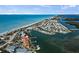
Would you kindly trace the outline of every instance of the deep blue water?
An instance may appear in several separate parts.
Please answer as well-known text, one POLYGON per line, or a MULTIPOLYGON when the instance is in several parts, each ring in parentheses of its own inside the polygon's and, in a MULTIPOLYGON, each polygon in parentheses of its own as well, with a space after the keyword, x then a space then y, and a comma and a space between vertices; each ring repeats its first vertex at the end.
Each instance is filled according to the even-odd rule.
POLYGON ((12 29, 26 25, 36 22, 41 20, 45 20, 44 19, 52 17, 54 15, 0 15, 0 33, 8 31, 12 29))
MULTIPOLYGON (((66 34, 56 33, 56 35, 50 35, 52 36, 44 34, 36 31, 32 31, 31 34, 33 37, 37 37, 36 40, 37 40, 39 45, 40 45, 41 49, 40 51, 36 51, 42 53, 42 52, 45 53, 45 52, 52 53, 52 52, 57 53, 55 52, 59 53, 57 52, 63 52, 63 48, 65 47, 71 45, 69 44, 73 44, 71 46, 66 48, 67 49, 71 49, 72 52, 73 50, 75 48, 77 52, 78 49, 79 51, 79 47, 77 50, 75 47, 77 47, 73 45, 77 44, 72 42, 75 42, 75 39, 79 39, 79 30, 78 32, 74 32, 66 34), (67 45, 65 46, 63 43, 67 43, 67 45), (74 39, 73 41, 71 40, 74 39), (65 41, 66 39, 66 42, 65 41), (71 41, 68 41, 69 40, 71 41), (73 46, 73 49, 72 48, 73 46)), ((32 23, 46 19, 51 17, 55 15, 0 15, 0 33, 11 30, 11 29, 23 26, 23 25, 27 25, 32 23)), ((70 28, 74 28, 74 29, 77 27, 70 25, 69 25, 63 22, 66 20, 62 19, 61 20, 63 21, 60 21, 61 23, 70 29, 70 28)), ((79 18, 78 15, 63 15, 64 17, 73 18, 79 18)), ((78 42, 77 45, 78 47, 79 45, 79 41, 76 42, 78 42)), ((24 51, 23 49, 22 52, 24 51)), ((1 42, 3 42, 2 40, 1 42)))
MULTIPOLYGON (((62 18, 60 21, 60 23, 67 27, 69 29, 79 29, 79 28, 78 28, 74 25, 67 24, 66 22, 72 22, 70 21, 66 20, 62 18)), ((59 15, 62 16, 65 18, 77 18, 78 20, 74 20, 73 22, 78 22, 79 24, 79 19, 79 15, 59 15)))
POLYGON ((79 15, 60 15, 68 18, 79 18, 79 15))
MULTIPOLYGON (((56 16, 54 15, 0 15, 0 33, 2 33, 8 31, 12 29, 26 25, 39 21, 49 18, 53 16, 56 16)), ((77 15, 63 15, 64 17, 75 18, 79 18, 79 16, 77 15)), ((68 25, 69 28, 76 28, 74 26, 70 25, 71 26, 68 25)), ((65 25, 66 24, 62 22, 64 21, 63 19, 61 23, 65 25)))

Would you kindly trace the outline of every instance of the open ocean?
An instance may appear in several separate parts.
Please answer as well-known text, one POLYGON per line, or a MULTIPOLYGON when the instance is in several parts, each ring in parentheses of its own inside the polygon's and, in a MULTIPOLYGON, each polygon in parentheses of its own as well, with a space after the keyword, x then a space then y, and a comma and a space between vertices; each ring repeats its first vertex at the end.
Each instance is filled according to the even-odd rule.
MULTIPOLYGON (((48 35, 35 31, 32 30, 31 32, 31 36, 36 37, 38 37, 36 39, 38 43, 38 45, 39 45, 41 49, 38 51, 36 52, 41 53, 61 53, 70 51, 75 52, 79 52, 79 39, 78 41, 79 37, 79 31, 77 31, 65 34, 59 33, 54 34, 56 35, 48 35), (65 51, 64 48, 67 50, 69 51, 65 51), (75 40, 76 39, 78 40, 75 40)), ((12 30, 12 29, 20 27, 26 25, 34 23, 42 20, 50 18, 56 15, 0 15, 0 33, 1 33, 12 30)), ((68 21, 67 20, 61 19, 60 22, 61 23, 69 29, 79 29, 79 28, 76 28, 76 26, 71 25, 64 23, 68 21)), ((78 15, 61 15, 68 18, 78 18, 79 19, 79 17, 78 15)), ((79 20, 78 20, 77 22, 79 22, 79 20)))
POLYGON ((31 24, 35 22, 36 22, 49 18, 53 16, 54 15, 0 15, 0 33, 1 33, 11 30, 15 28, 18 28, 25 25, 31 24))
MULTIPOLYGON (((12 29, 21 27, 22 26, 34 23, 35 22, 37 22, 54 16, 56 15, 0 15, 0 33, 1 33, 12 30, 12 29)), ((65 17, 75 18, 79 18, 79 16, 77 15, 62 15, 65 17)), ((69 27, 73 28, 75 27, 71 26, 69 27)), ((63 22, 62 24, 64 24, 63 22)), ((64 21, 64 20, 63 19, 63 21, 64 21)))

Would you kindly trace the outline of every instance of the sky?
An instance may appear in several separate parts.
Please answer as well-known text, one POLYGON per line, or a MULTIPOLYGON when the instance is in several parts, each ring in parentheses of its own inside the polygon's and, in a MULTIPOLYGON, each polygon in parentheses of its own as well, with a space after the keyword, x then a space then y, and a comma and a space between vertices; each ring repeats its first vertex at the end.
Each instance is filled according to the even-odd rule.
POLYGON ((0 5, 0 14, 79 14, 79 5, 0 5))

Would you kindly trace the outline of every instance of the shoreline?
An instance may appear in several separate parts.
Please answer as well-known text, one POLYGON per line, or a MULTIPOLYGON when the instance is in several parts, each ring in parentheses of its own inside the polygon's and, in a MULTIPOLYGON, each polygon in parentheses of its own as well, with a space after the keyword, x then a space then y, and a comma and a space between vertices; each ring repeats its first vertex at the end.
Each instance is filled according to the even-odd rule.
MULTIPOLYGON (((15 31, 22 28, 28 27, 39 22, 43 21, 44 19, 40 21, 39 21, 26 25, 16 28, 14 28, 10 30, 6 31, 2 33, 0 33, 0 37, 1 36, 8 33, 15 31)), ((53 18, 51 17, 49 18, 45 18, 48 19, 53 18)), ((54 17, 54 16, 53 15, 53 17, 54 17)))
MULTIPOLYGON (((41 19, 43 20, 40 20, 36 22, 26 25, 21 26, 21 27, 11 29, 11 30, 6 31, 2 33, 0 33, 0 36, 2 36, 6 34, 11 32, 16 31, 19 29, 31 26, 32 25, 40 22, 44 20, 45 20, 45 19, 41 19)), ((56 16, 52 16, 47 18, 46 19, 49 19, 56 17, 57 15, 56 16)))
POLYGON ((36 22, 35 22, 31 24, 26 25, 16 28, 14 28, 10 30, 6 31, 2 33, 0 33, 0 36, 6 34, 17 30, 23 28, 31 26, 33 24, 40 22, 40 21, 36 22))

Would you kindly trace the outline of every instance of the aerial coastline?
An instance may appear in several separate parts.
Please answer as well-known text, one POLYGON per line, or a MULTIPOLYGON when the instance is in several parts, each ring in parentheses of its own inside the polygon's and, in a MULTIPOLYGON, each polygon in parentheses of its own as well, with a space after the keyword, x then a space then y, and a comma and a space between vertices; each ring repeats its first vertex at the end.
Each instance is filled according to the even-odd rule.
MULTIPOLYGON (((0 46, 0 50, 2 53, 4 49, 5 50, 11 53, 14 53, 15 50, 17 54, 17 50, 18 52, 22 52, 17 49, 20 49, 25 53, 28 53, 28 51, 24 51, 23 49, 28 50, 26 49, 22 46, 21 36, 22 37, 21 35, 27 33, 30 38, 30 40, 33 40, 33 39, 37 42, 38 41, 34 47, 37 47, 35 48, 30 48, 33 50, 31 51, 29 48, 30 52, 49 52, 53 53, 51 52, 57 52, 58 51, 59 52, 69 52, 65 50, 64 47, 67 49, 69 48, 66 46, 67 45, 65 40, 69 40, 66 38, 70 38, 70 36, 71 34, 76 35, 74 34, 75 32, 77 36, 78 35, 77 31, 74 32, 69 29, 59 21, 63 18, 60 16, 51 16, 53 17, 49 17, 39 21, 31 23, 32 24, 22 26, 22 27, 17 28, 10 30, 10 31, 5 33, 0 36, 1 45, 0 46), (38 47, 40 50, 37 51, 36 48, 38 47), (13 49, 10 47, 12 47, 16 47, 13 49), (65 45, 65 46, 63 46, 63 42, 65 45), (45 48, 48 47, 50 47, 47 49, 45 48), (19 47, 17 48, 17 44, 19 47), (11 49, 10 51, 9 48, 11 48, 11 49), (58 50, 56 51, 56 48, 58 50), (51 47, 48 46, 53 46, 51 47), (52 51, 53 48, 54 50, 52 51), (43 49, 45 50, 42 50, 43 49), (50 50, 51 48, 51 51, 50 50)), ((68 42, 70 45, 69 41, 68 42)), ((30 41, 32 42, 34 41, 30 41)), ((64 18, 65 20, 65 17, 64 18)))

